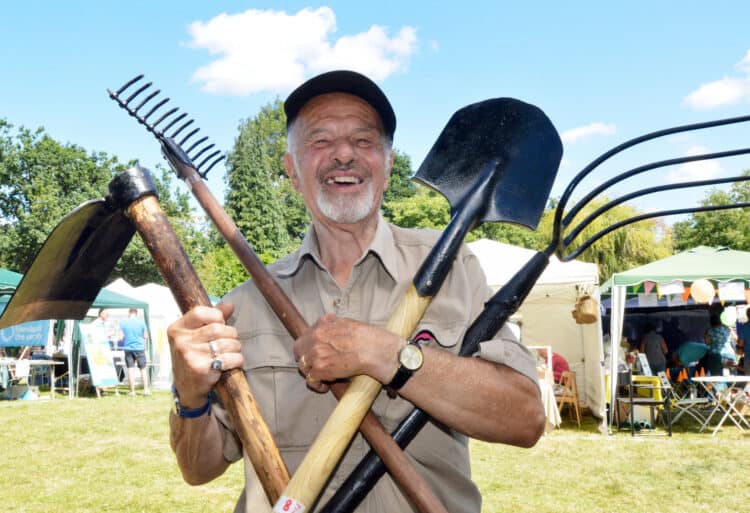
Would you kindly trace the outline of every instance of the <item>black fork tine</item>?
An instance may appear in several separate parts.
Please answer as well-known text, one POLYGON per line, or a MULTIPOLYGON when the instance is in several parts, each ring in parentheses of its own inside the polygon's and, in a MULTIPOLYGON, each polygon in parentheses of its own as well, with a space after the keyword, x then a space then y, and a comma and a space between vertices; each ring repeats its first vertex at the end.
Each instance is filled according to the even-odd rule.
POLYGON ((198 168, 199 172, 200 175, 205 179, 208 173, 217 163, 225 159, 227 157, 224 155, 222 155, 212 162, 205 171, 200 171, 200 170, 208 159, 204 160, 198 168))
POLYGON ((177 129, 169 136, 173 139, 181 132, 195 121, 191 118, 190 120, 186 122, 177 129))
POLYGON ((192 160, 195 161, 203 154, 214 147, 214 144, 209 144, 201 149, 201 150, 192 156, 191 157, 192 160))

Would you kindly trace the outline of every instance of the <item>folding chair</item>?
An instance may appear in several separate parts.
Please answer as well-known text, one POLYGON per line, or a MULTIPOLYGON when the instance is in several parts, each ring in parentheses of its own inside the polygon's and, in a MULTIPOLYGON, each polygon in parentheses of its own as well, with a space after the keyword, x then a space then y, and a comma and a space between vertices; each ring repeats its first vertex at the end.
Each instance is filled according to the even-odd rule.
POLYGON ((572 419, 575 412, 575 415, 579 429, 581 425, 579 399, 576 381, 576 373, 573 371, 563 371, 561 375, 559 385, 555 387, 555 398, 561 415, 564 405, 568 404, 569 414, 572 419))
MULTIPOLYGON (((666 388, 661 384, 647 384, 634 382, 632 372, 620 373, 618 379, 621 392, 616 398, 617 404, 616 413, 619 427, 623 426, 620 417, 620 407, 623 403, 629 407, 629 422, 632 436, 636 435, 635 406, 645 406, 649 408, 650 416, 650 427, 654 429, 659 416, 659 411, 663 412, 665 418, 664 423, 667 429, 668 436, 672 437, 672 424, 670 408, 671 397, 671 387, 666 388)), ((638 430, 638 434, 657 434, 646 431, 641 426, 638 430)))
POLYGON ((676 423, 683 414, 688 414, 701 425, 705 422, 705 418, 702 412, 703 409, 709 407, 712 402, 712 398, 705 396, 699 397, 694 387, 682 387, 682 394, 677 392, 664 372, 659 372, 658 375, 665 390, 669 390, 670 398, 669 404, 671 424, 676 423), (677 412, 672 416, 672 411, 677 412))
POLYGON ((17 359, 12 362, 13 366, 10 372, 10 377, 8 381, 8 387, 6 390, 6 397, 9 399, 15 399, 23 396, 25 392, 29 390, 29 384, 31 372, 31 367, 28 359, 17 359), (26 389, 22 394, 20 388, 22 384, 25 385, 26 389))

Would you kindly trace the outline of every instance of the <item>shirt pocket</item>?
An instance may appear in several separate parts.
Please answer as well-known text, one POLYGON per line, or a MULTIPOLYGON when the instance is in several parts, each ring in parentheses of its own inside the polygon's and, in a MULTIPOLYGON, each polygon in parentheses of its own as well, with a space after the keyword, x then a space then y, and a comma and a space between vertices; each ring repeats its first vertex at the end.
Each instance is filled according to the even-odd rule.
POLYGON ((306 451, 321 429, 336 401, 331 394, 319 394, 311 391, 306 387, 305 380, 300 374, 293 356, 291 341, 286 333, 257 333, 248 337, 242 337, 245 360, 244 370, 249 382, 252 393, 279 449, 284 452, 306 451))

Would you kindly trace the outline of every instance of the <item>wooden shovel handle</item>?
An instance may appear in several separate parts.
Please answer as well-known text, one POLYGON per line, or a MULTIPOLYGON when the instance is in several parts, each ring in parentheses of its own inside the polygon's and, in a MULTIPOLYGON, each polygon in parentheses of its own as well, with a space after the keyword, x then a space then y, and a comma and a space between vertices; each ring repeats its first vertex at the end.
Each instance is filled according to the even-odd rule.
MULTIPOLYGON (((298 338, 309 326, 289 297, 283 291, 241 233, 234 222, 216 200, 196 171, 188 166, 180 165, 179 174, 190 188, 194 196, 252 277, 261 294, 294 339, 298 338)), ((369 410, 369 405, 368 410, 359 428, 372 449, 378 454, 394 480, 419 513, 447 513, 447 511, 408 458, 379 421, 369 410)), ((339 401, 345 393, 349 385, 342 383, 336 383, 330 388, 339 401)), ((172 163, 176 166, 180 163, 172 163)), ((410 333, 402 336, 407 337, 410 333)))
MULTIPOLYGON (((242 444, 252 463, 271 504, 276 502, 289 479, 289 474, 267 425, 264 421, 243 372, 237 368, 222 374, 216 388, 231 418, 242 444)), ((173 229, 155 196, 142 196, 128 206, 125 212, 140 234, 183 313, 198 305, 211 306, 210 300, 173 229)))
MULTIPOLYGON (((368 376, 362 375, 354 378, 310 448, 274 508, 274 512, 284 513, 302 507, 299 511, 309 510, 321 492, 331 474, 373 403, 381 389, 381 383, 368 376)), ((414 286, 410 285, 409 289, 389 320, 387 329, 405 338, 410 336, 431 301, 431 297, 420 297, 414 286)))

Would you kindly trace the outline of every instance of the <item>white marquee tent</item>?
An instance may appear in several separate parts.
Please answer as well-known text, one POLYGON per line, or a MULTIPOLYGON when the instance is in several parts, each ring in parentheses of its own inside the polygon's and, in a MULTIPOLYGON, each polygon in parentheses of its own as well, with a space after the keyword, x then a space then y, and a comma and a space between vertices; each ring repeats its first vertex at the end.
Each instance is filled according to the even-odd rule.
MULTIPOLYGON (((152 377, 154 388, 167 389, 171 386, 172 379, 171 374, 171 357, 166 332, 168 326, 180 317, 180 310, 168 287, 152 283, 137 287, 133 287, 120 277, 105 288, 148 302, 149 308, 149 322, 151 334, 153 372, 152 377)), ((115 320, 127 317, 127 311, 117 316, 113 311, 111 318, 115 320)))
MULTIPOLYGON (((601 321, 600 316, 594 324, 577 324, 571 314, 580 293, 587 292, 599 303, 598 271, 596 265, 578 261, 563 263, 553 257, 519 310, 522 321, 522 341, 526 346, 549 345, 569 362, 571 369, 576 372, 580 401, 599 419, 605 419, 604 362, 601 321)), ((468 244, 469 248, 476 254, 493 290, 497 290, 504 284, 534 255, 535 251, 486 239, 482 239, 468 244)))

